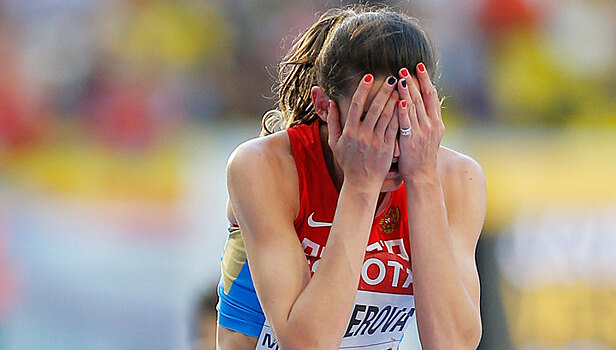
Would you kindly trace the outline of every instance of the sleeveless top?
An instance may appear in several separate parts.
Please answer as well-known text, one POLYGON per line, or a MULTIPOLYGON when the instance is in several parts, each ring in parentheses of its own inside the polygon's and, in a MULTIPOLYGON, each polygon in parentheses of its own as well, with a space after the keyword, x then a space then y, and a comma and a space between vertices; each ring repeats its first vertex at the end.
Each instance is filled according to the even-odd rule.
MULTIPOLYGON (((354 303, 341 344, 339 349, 355 349, 370 350, 397 349, 406 328, 410 322, 416 322, 411 272, 409 232, 406 203, 406 191, 404 185, 392 192, 389 202, 381 214, 374 218, 354 303)), ((312 275, 317 271, 320 258, 326 246, 339 195, 331 179, 325 163, 319 132, 319 121, 308 125, 298 125, 287 130, 298 173, 300 202, 299 216, 294 220, 294 226, 303 249, 312 275)), ((260 306, 255 307, 254 302, 258 303, 246 261, 242 243, 229 243, 242 238, 233 227, 223 256, 221 282, 219 286, 219 325, 246 334, 259 337, 256 349, 278 349, 273 332, 264 316, 260 306), (241 266, 232 267, 230 261, 241 262, 241 266), (238 246, 244 255, 238 259, 238 246), (226 259, 227 255, 235 257, 226 259)))

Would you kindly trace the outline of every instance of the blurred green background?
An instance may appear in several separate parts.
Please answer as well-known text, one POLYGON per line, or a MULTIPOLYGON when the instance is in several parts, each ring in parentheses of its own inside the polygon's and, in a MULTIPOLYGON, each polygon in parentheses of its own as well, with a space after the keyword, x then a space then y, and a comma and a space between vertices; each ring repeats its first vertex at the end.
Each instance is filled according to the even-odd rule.
MULTIPOLYGON (((272 89, 277 63, 296 37, 327 8, 355 3, 351 1, 212 0, 0 0, 0 349, 213 349, 215 286, 226 235, 225 204, 225 164, 229 153, 240 143, 259 134, 261 116, 276 103, 272 89)), ((616 349, 616 108, 616 2, 608 0, 417 0, 384 2, 421 20, 437 46, 441 67, 438 89, 446 98, 443 112, 447 128, 444 144, 472 156, 482 164, 488 179, 488 216, 476 255, 481 277, 484 333, 480 349, 616 349)), ((417 349, 416 341, 408 339, 401 349, 417 349)))

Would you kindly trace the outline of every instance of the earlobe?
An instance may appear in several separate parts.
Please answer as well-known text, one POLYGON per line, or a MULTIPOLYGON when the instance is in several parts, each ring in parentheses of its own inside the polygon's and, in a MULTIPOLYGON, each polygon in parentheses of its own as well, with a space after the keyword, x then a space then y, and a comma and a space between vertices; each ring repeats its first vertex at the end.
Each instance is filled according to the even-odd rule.
POLYGON ((317 86, 313 86, 311 89, 311 96, 315 111, 320 118, 324 121, 327 121, 328 107, 329 97, 321 87, 317 86))

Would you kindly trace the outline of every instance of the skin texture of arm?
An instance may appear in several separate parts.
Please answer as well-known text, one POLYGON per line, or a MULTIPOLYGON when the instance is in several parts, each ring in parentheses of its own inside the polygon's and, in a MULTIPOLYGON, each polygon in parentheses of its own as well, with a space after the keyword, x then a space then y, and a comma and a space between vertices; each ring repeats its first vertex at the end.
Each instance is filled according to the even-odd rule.
MULTIPOLYGON (((288 349, 337 349, 348 319, 359 279, 360 270, 378 196, 378 187, 367 192, 343 186, 328 242, 317 271, 311 279, 305 256, 293 225, 299 206, 295 165, 290 154, 283 155, 276 143, 263 138, 242 145, 233 155, 228 168, 228 183, 233 210, 242 230, 255 287, 265 313, 274 330, 281 348, 288 349), (280 183, 289 185, 280 187, 280 183)), ((271 137, 280 139, 284 134, 271 137)))
POLYGON ((438 173, 416 178, 413 182, 407 184, 407 189, 415 299, 419 333, 424 349, 475 349, 481 337, 481 323, 479 311, 479 281, 475 261, 475 248, 482 227, 486 209, 485 190, 485 178, 480 166, 469 158, 450 152, 442 151, 438 154, 449 153, 448 157, 452 158, 448 165, 449 169, 442 171, 446 176, 446 180, 441 181, 438 173), (448 195, 443 194, 444 189, 448 195))

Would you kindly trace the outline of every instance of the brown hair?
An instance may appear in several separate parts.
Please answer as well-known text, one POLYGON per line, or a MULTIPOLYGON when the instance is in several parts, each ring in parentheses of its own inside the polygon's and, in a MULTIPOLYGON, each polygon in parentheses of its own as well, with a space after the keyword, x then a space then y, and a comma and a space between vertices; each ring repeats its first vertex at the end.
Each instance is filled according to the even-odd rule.
MULTIPOLYGON (((398 75, 399 68, 414 67, 421 61, 425 64, 434 82, 437 65, 434 48, 425 32, 420 27, 416 19, 385 8, 376 9, 363 6, 331 9, 322 14, 318 21, 298 38, 279 66, 278 76, 279 82, 276 89, 278 96, 278 109, 269 111, 263 116, 261 136, 301 124, 309 124, 318 119, 311 98, 311 87, 317 85, 324 89, 330 98, 334 100, 350 92, 362 76, 368 73, 378 76, 398 75)), ((408 69, 413 75, 415 69, 408 69)))

